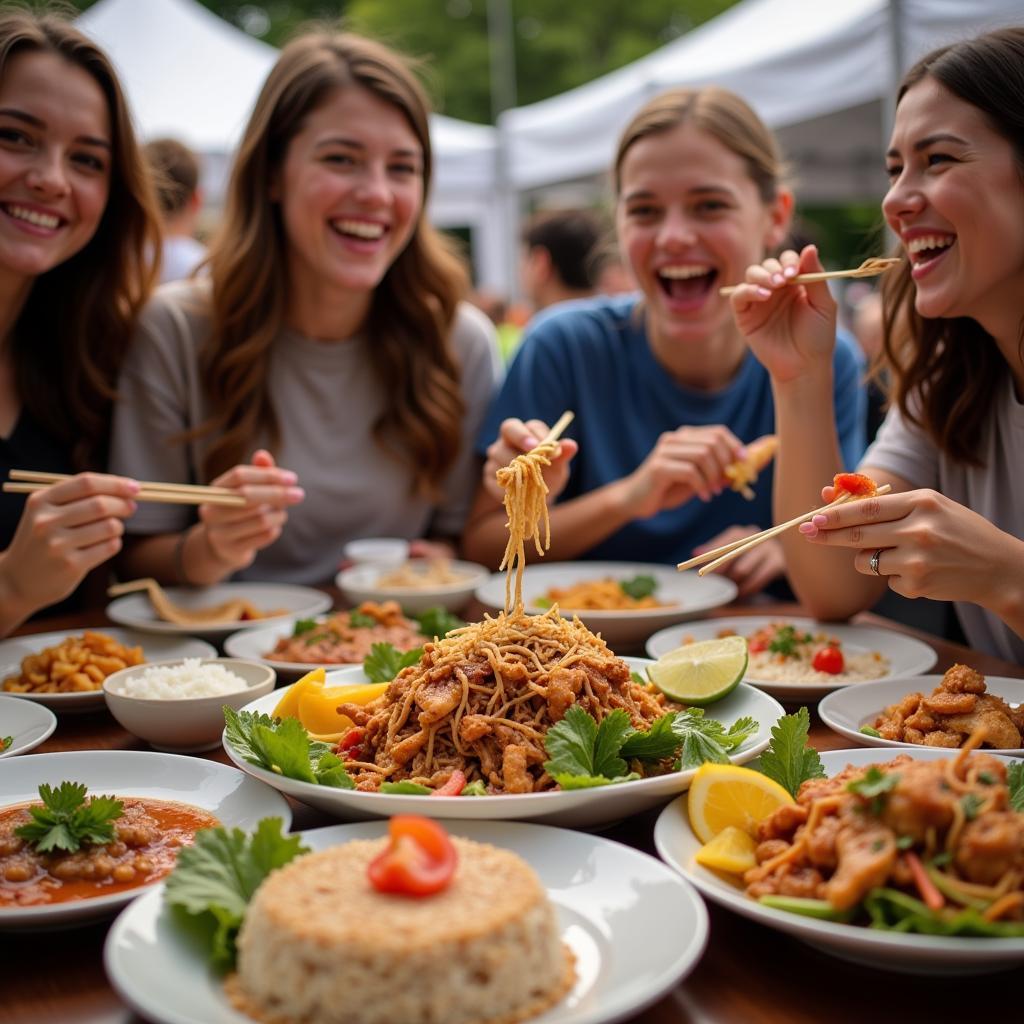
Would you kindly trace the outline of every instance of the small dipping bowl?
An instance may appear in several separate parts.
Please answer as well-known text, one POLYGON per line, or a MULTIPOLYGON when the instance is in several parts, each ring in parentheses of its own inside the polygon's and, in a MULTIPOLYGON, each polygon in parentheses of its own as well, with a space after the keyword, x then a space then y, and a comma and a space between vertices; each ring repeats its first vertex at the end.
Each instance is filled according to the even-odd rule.
POLYGON ((104 696, 114 718, 127 730, 147 742, 156 750, 183 753, 204 751, 219 747, 224 726, 223 705, 238 710, 253 700, 270 692, 275 685, 276 673, 271 667, 254 661, 223 657, 198 659, 200 666, 217 664, 244 680, 245 685, 230 693, 204 697, 156 698, 134 696, 125 693, 125 683, 152 668, 182 666, 183 659, 147 663, 123 669, 108 676, 103 683, 104 696))
POLYGON ((355 565, 371 564, 383 568, 396 568, 408 559, 410 547, 407 540, 400 538, 366 538, 348 542, 344 547, 343 552, 345 560, 355 565))

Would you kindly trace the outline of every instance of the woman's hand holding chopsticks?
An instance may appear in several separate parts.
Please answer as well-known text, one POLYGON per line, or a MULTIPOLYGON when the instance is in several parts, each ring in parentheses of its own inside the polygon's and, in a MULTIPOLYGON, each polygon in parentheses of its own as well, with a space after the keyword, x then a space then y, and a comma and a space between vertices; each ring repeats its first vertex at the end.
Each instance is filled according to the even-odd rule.
MULTIPOLYGON (((503 490, 497 482, 496 475, 498 470, 510 464, 514 458, 537 447, 549 433, 549 425, 539 420, 524 421, 514 418, 504 420, 499 429, 499 437, 488 447, 486 461, 483 472, 483 481, 486 489, 499 503, 503 498, 503 490)), ((569 478, 569 463, 578 450, 578 442, 569 438, 561 438, 548 466, 543 471, 545 481, 548 487, 548 501, 553 503, 556 497, 564 490, 569 478)))
POLYGON ((0 635, 6 634, 39 609, 58 602, 72 593, 89 571, 111 558, 121 549, 124 523, 136 510, 135 496, 140 485, 132 479, 97 473, 82 473, 59 481, 29 494, 11 544, 0 556, 0 635))

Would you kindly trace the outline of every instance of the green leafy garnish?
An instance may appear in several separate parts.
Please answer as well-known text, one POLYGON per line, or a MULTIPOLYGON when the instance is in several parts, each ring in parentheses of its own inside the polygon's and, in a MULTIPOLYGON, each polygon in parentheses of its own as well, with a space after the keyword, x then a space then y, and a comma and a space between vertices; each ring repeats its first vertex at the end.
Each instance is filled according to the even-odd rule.
POLYGON ((771 729, 771 742, 760 758, 760 771, 781 785, 795 797, 802 783, 809 779, 826 777, 818 752, 807 746, 809 731, 809 714, 806 707, 801 707, 797 712, 781 717, 771 729))
POLYGON ((473 797, 478 796, 484 796, 488 795, 485 783, 481 780, 477 779, 465 786, 460 795, 473 797))
POLYGON ((225 734, 230 744, 242 758, 258 766, 286 777, 314 784, 328 785, 335 788, 354 789, 355 783, 329 745, 312 739, 296 718, 274 719, 264 714, 236 710, 224 705, 223 710, 226 725, 225 734))
POLYGON ((673 728, 677 713, 671 712, 656 719, 647 731, 634 730, 628 733, 619 752, 620 756, 627 759, 659 760, 674 756, 682 741, 673 728))
POLYGON ((451 631, 465 625, 464 621, 444 608, 438 606, 428 609, 416 618, 420 633, 429 638, 443 638, 451 631))
POLYGON ((1019 813, 1024 813, 1024 761, 1016 760, 1009 765, 1007 771, 1007 783, 1009 790, 1009 796, 1010 808, 1019 813))
POLYGON ((351 610, 348 619, 349 625, 353 628, 373 628, 380 624, 377 619, 370 615, 355 610, 351 610))
POLYGON ((798 645, 812 642, 813 638, 810 633, 797 634, 795 627, 787 625, 779 628, 767 647, 769 651, 780 655, 785 658, 797 656, 798 645))
POLYGON ((632 682, 639 686, 646 687, 650 685, 648 680, 643 677, 640 673, 633 671, 630 674, 632 682))
POLYGON ((236 953, 235 941, 251 897, 268 874, 309 850, 301 844, 301 836, 283 836, 281 818, 267 818, 260 821, 251 838, 238 828, 230 830, 220 827, 197 831, 193 846, 185 846, 178 852, 176 865, 166 882, 166 901, 171 906, 200 919, 207 933, 210 959, 219 969, 228 969, 234 965, 236 953))
POLYGON ((315 629, 318 624, 316 618, 305 618, 296 621, 293 628, 293 638, 300 636, 315 629))
POLYGON ((402 669, 418 662, 422 656, 423 648, 418 647, 406 652, 400 652, 390 643, 373 643, 370 653, 363 661, 363 668, 369 683, 391 682, 402 669))
POLYGON ((582 707, 574 705, 567 710, 562 720, 549 729, 545 737, 545 747, 550 759, 543 765, 546 772, 564 789, 584 788, 607 785, 639 778, 636 773, 627 773, 628 764, 618 755, 625 736, 632 728, 628 717, 624 711, 617 709, 605 717, 599 725, 582 707))
POLYGON ((718 720, 705 717, 705 709, 692 707, 676 714, 672 729, 681 740, 681 751, 677 766, 681 771, 695 768, 706 762, 728 763, 728 753, 736 749, 751 735, 757 731, 758 723, 749 716, 738 719, 728 729, 718 720))
POLYGON ((975 793, 967 793, 961 797, 960 802, 966 820, 971 821, 976 818, 981 808, 985 802, 985 798, 975 793))
POLYGON ((881 734, 878 730, 871 726, 866 725, 861 727, 858 731, 862 734, 877 738, 881 738, 881 734))
POLYGON ((83 843, 106 844, 115 840, 114 821, 122 815, 123 807, 122 802, 110 796, 96 796, 85 802, 87 786, 65 780, 55 789, 45 783, 41 784, 38 791, 44 806, 28 808, 32 820, 14 830, 16 835, 31 844, 41 853, 57 850, 76 852, 83 843))
POLYGON ((650 596, 656 591, 658 584, 656 578, 649 575, 641 574, 629 580, 621 581, 619 585, 621 590, 628 596, 637 600, 650 596))
POLYGON ((884 796, 898 784, 900 777, 899 773, 885 772, 878 767, 873 765, 866 771, 864 775, 847 783, 846 789, 861 796, 869 802, 871 813, 876 816, 880 815, 884 806, 884 796))
POLYGON ((408 781, 386 782, 381 783, 380 792, 385 793, 409 795, 431 795, 434 791, 429 787, 408 781))

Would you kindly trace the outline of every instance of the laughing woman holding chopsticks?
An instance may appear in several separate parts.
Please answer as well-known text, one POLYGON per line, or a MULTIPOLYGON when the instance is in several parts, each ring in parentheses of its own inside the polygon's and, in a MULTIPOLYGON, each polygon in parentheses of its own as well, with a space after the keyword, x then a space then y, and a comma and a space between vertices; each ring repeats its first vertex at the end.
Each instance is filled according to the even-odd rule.
MULTIPOLYGON (((877 439, 863 458, 863 472, 894 493, 838 507, 783 536, 790 578, 800 598, 818 618, 842 618, 872 605, 887 587, 905 596, 954 601, 969 642, 981 650, 1024 665, 1024 188, 1024 27, 994 32, 929 54, 909 71, 901 86, 887 162, 891 185, 882 205, 887 222, 903 243, 904 263, 886 284, 886 350, 891 369, 894 401, 877 439)), ((772 376, 781 442, 775 481, 775 518, 787 519, 834 495, 821 487, 839 468, 838 446, 828 411, 835 306, 823 284, 792 285, 793 274, 820 270, 813 250, 750 267, 745 285, 732 296, 737 323, 772 376)))
POLYGON ((123 95, 109 60, 92 42, 58 18, 18 12, 0 16, 0 473, 18 467, 70 475, 25 497, 3 494, 0 504, 0 635, 6 634, 35 612, 68 598, 82 599, 80 587, 88 572, 119 552, 124 519, 134 513, 137 483, 90 471, 104 466, 117 374, 138 314, 156 277, 150 254, 158 249, 158 223, 155 199, 134 135, 123 95))

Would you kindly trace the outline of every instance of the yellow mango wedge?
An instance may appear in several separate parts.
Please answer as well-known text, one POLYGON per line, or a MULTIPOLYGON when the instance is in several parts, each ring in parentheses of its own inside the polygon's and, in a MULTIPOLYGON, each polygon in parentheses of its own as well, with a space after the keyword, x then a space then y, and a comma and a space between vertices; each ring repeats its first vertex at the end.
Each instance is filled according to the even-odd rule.
POLYGON ((338 713, 337 708, 342 703, 366 704, 384 692, 390 684, 383 683, 357 686, 321 687, 312 686, 305 689, 299 695, 297 716, 302 724, 309 732, 317 734, 331 734, 343 732, 352 727, 354 723, 347 717, 338 713))
POLYGON ((299 717, 299 699, 302 693, 313 687, 323 688, 325 683, 325 671, 324 667, 318 667, 303 676, 286 691, 274 709, 272 717, 276 718, 299 717))

